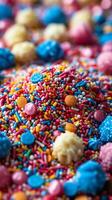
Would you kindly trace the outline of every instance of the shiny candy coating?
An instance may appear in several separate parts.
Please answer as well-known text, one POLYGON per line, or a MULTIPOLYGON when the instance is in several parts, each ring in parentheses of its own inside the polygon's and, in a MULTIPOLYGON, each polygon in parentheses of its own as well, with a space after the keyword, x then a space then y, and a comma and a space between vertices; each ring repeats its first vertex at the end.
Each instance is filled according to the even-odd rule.
POLYGON ((66 22, 66 16, 64 12, 61 7, 60 7, 56 5, 53 6, 48 8, 47 8, 44 13, 42 17, 42 20, 43 24, 47 25, 53 23, 65 24, 66 22))
POLYGON ((64 57, 64 53, 59 43, 54 40, 48 40, 38 45, 36 49, 37 54, 40 58, 41 59, 44 61, 46 61, 51 62, 56 61, 64 57))

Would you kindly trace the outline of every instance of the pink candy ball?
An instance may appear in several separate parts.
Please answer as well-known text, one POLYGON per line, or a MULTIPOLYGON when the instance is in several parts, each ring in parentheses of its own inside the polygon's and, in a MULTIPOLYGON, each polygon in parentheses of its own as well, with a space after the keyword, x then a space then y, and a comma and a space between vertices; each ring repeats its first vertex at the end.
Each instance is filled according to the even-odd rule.
POLYGON ((56 129, 53 133, 53 135, 57 137, 58 136, 62 133, 61 132, 57 130, 56 129))
POLYGON ((0 23, 0 30, 1 32, 5 32, 12 24, 13 23, 9 20, 1 20, 0 23))
POLYGON ((99 158, 101 162, 102 166, 105 170, 109 170, 112 166, 112 143, 109 143, 105 144, 105 145, 101 147, 100 151, 99 158))
POLYGON ((48 195, 44 197, 43 200, 56 200, 56 198, 55 197, 51 195, 48 195))
POLYGON ((92 32, 91 27, 87 24, 80 24, 78 25, 72 29, 70 30, 69 34, 71 41, 76 43, 80 45, 84 45, 89 44, 92 42, 92 32))
POLYGON ((61 194, 63 190, 62 188, 62 184, 57 180, 53 180, 50 185, 48 189, 49 193, 52 195, 57 196, 61 194))
POLYGON ((103 45, 102 50, 102 51, 106 52, 110 51, 108 52, 112 52, 112 41, 108 42, 107 43, 103 45))
POLYGON ((0 189, 6 188, 6 187, 10 185, 11 179, 11 178, 10 174, 5 166, 1 165, 0 168, 0 189))
POLYGON ((28 115, 34 115, 36 113, 36 109, 35 105, 31 102, 29 104, 28 102, 25 106, 24 112, 28 115))
POLYGON ((98 57, 97 59, 98 69, 102 72, 109 75, 112 75, 112 52, 102 52, 98 57))
POLYGON ((27 177, 27 176, 24 171, 18 171, 16 172, 12 175, 12 179, 15 184, 20 185, 24 183, 25 181, 26 183, 27 177))
POLYGON ((94 119, 99 122, 102 122, 104 120, 105 116, 103 111, 101 110, 96 110, 94 113, 94 119))

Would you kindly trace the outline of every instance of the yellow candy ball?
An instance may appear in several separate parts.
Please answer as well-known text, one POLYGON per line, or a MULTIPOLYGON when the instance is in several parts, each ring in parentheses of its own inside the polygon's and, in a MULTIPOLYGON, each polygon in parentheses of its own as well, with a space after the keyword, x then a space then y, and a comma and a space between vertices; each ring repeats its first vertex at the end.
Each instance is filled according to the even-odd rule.
POLYGON ((48 25, 46 29, 44 31, 44 37, 47 41, 49 39, 58 41, 61 42, 59 41, 63 41, 67 40, 67 30, 65 26, 66 25, 61 24, 57 24, 53 23, 53 24, 48 25))
POLYGON ((27 42, 24 42, 17 44, 13 46, 12 52, 15 56, 17 62, 21 63, 25 63, 30 62, 36 58, 35 45, 34 47, 33 43, 29 42, 25 41, 27 42))
POLYGON ((12 26, 5 32, 4 37, 4 39, 6 43, 7 46, 12 46, 18 43, 25 41, 29 39, 29 35, 27 30, 24 26, 16 24, 12 26))
POLYGON ((79 11, 71 17, 70 22, 70 27, 73 28, 80 24, 81 23, 92 25, 92 21, 91 12, 87 9, 83 9, 79 11))
POLYGON ((12 196, 12 199, 17 200, 27 200, 27 198, 24 192, 20 191, 19 192, 15 192, 12 196))
POLYGON ((32 9, 25 9, 23 10, 18 12, 17 16, 16 17, 16 21, 17 23, 25 26, 29 28, 36 28, 38 26, 39 22, 37 17, 35 13, 32 9))

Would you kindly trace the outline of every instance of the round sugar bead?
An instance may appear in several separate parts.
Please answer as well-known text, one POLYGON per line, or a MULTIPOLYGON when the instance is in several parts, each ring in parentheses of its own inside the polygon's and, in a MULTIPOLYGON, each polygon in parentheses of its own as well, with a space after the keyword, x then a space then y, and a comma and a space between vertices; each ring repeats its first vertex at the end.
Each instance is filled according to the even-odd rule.
POLYGON ((96 110, 94 113, 94 117, 96 121, 101 122, 104 120, 105 116, 104 112, 101 110, 96 110))
POLYGON ((29 35, 26 28, 24 26, 17 24, 16 24, 12 26, 8 29, 7 30, 4 35, 4 39, 7 46, 9 46, 9 47, 21 42, 26 41, 29 39, 29 35))
POLYGON ((26 42, 19 43, 14 45, 12 49, 12 51, 15 56, 16 61, 20 63, 25 63, 33 61, 36 57, 35 47, 33 43, 25 41, 26 42))
POLYGON ((8 137, 4 135, 1 133, 0 134, 0 159, 7 157, 9 155, 11 147, 11 143, 8 137))
POLYGON ((23 108, 24 108, 27 103, 27 99, 23 96, 21 96, 17 98, 17 103, 18 107, 23 108))
POLYGON ((24 110, 27 115, 34 115, 36 113, 36 109, 35 105, 31 102, 29 104, 28 102, 25 106, 25 109, 24 110))
POLYGON ((44 180, 42 176, 37 174, 33 175, 28 178, 28 185, 32 188, 34 189, 39 188, 44 184, 44 180))
POLYGON ((76 130, 76 126, 75 128, 74 124, 70 123, 67 122, 65 126, 65 130, 71 132, 75 132, 76 130))
POLYGON ((31 79, 30 79, 33 84, 34 82, 34 84, 39 82, 42 81, 43 77, 43 75, 39 73, 34 73, 33 75, 32 73, 31 79))
POLYGON ((27 198, 24 192, 20 191, 18 191, 14 193, 11 197, 12 200, 27 200, 27 198))
POLYGON ((67 95, 65 98, 65 104, 68 106, 75 106, 76 104, 76 100, 75 96, 71 95, 67 95))
POLYGON ((20 185, 24 183, 25 181, 26 183, 27 177, 27 176, 24 171, 18 171, 14 173, 13 172, 12 178, 13 182, 18 185, 20 185))
POLYGON ((33 144, 35 140, 35 136, 29 131, 24 132, 21 136, 21 143, 25 145, 32 145, 33 144))
POLYGON ((1 165, 0 166, 0 189, 7 188, 5 187, 9 186, 10 182, 11 182, 11 178, 10 174, 5 166, 1 165))
POLYGON ((62 191, 63 187, 62 189, 62 184, 57 180, 53 180, 48 188, 48 192, 52 195, 57 196, 61 194, 63 190, 62 191))
POLYGON ((0 70, 2 70, 10 68, 15 66, 15 58, 13 54, 11 53, 9 49, 4 48, 0 48, 0 70))
POLYGON ((25 9, 23 10, 18 12, 16 17, 16 21, 17 23, 25 26, 29 28, 36 28, 37 27, 39 22, 38 23, 38 19, 35 13, 32 9, 25 9))

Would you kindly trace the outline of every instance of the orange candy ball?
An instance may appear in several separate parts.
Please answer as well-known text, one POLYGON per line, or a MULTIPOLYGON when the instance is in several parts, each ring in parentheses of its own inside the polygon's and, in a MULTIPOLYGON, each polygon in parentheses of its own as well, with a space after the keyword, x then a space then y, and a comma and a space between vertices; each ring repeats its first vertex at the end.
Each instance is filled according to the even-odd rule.
POLYGON ((16 200, 27 200, 27 198, 24 192, 20 191, 19 192, 15 192, 12 196, 13 199, 16 200))
POLYGON ((89 200, 88 196, 85 195, 82 195, 77 197, 73 200, 89 200))
POLYGON ((17 98, 17 103, 18 107, 23 108, 24 108, 27 103, 27 99, 23 96, 21 96, 17 98))
POLYGON ((65 98, 65 104, 68 106, 75 106, 76 104, 76 100, 75 96, 71 95, 67 95, 65 98))
POLYGON ((75 132, 76 130, 76 126, 75 128, 74 124, 70 123, 67 122, 65 126, 65 130, 71 132, 75 132))

